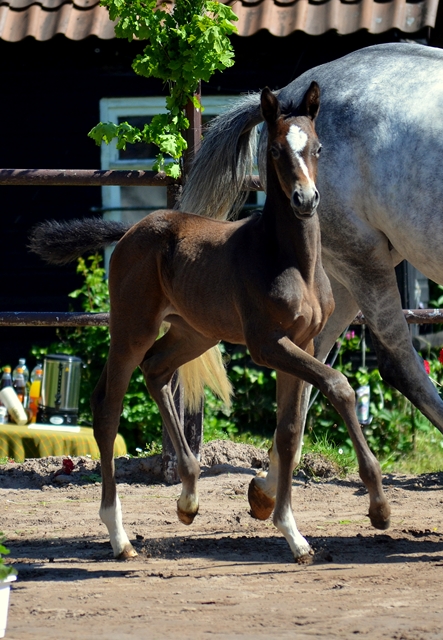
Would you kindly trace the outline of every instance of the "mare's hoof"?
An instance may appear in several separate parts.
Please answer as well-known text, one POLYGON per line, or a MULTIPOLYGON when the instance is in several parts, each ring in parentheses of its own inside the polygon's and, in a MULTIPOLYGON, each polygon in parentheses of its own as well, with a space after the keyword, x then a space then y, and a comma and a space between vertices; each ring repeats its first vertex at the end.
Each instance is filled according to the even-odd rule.
POLYGON ((368 516, 369 516, 372 526, 377 529, 382 530, 387 530, 390 526, 390 508, 388 504, 380 505, 375 508, 370 508, 368 516))
POLYGON ((116 557, 117 560, 127 560, 135 557, 139 555, 138 554, 134 548, 133 549, 132 545, 128 544, 129 545, 126 545, 122 552, 117 556, 116 557))
POLYGON ((251 509, 251 516, 262 521, 268 519, 274 510, 275 500, 267 496, 260 488, 257 483, 256 478, 253 478, 249 485, 248 494, 248 499, 251 509))
POLYGON ((194 513, 188 513, 182 510, 177 503, 177 512, 178 518, 182 523, 186 525, 190 525, 193 523, 194 519, 198 512, 198 508, 194 513))

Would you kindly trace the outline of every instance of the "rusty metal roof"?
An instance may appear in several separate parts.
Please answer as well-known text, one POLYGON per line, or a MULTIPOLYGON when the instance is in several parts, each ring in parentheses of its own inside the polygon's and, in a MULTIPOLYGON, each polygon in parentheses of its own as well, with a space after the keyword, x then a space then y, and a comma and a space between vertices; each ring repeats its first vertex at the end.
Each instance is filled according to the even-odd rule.
MULTIPOLYGON (((297 30, 313 35, 320 35, 333 29, 343 36, 364 29, 375 35, 394 28, 406 33, 414 33, 425 27, 434 27, 439 0, 237 0, 222 0, 231 6, 240 19, 237 24, 239 36, 250 36, 263 29, 276 36, 286 36, 297 30)), ((81 40, 93 34, 102 39, 114 38, 114 23, 109 20, 107 9, 99 6, 99 0, 0 0, 0 39, 15 42, 30 36, 40 41, 48 40, 60 33, 73 40, 81 40)))

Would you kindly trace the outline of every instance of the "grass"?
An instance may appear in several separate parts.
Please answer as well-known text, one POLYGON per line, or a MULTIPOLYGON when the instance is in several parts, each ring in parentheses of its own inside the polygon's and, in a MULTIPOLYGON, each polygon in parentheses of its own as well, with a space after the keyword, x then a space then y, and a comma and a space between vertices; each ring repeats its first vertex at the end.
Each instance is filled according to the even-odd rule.
POLYGON ((392 455, 385 458, 380 461, 383 472, 406 473, 406 474, 417 475, 425 473, 433 473, 443 471, 443 437, 435 428, 435 432, 425 433, 418 433, 415 440, 414 450, 410 453, 399 459, 395 460, 392 455))

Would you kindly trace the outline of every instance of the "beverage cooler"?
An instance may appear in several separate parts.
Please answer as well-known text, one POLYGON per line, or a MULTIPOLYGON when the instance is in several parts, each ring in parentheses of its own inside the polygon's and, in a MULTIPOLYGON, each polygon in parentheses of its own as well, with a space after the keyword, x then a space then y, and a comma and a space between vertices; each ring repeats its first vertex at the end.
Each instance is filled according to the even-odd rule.
POLYGON ((38 423, 58 425, 76 425, 78 421, 79 402, 82 360, 75 356, 64 354, 53 354, 44 357, 43 370, 43 376, 41 388, 41 398, 37 418, 38 423))

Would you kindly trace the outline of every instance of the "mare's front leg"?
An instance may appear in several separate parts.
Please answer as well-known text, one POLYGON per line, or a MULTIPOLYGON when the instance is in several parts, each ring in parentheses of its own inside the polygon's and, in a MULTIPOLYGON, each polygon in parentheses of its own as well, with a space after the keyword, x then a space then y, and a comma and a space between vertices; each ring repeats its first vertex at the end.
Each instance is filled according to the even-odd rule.
POLYGON ((367 280, 358 284, 355 294, 358 303, 365 317, 370 330, 373 345, 376 352, 380 373, 383 379, 402 393, 443 433, 443 403, 435 387, 426 372, 421 359, 413 347, 409 330, 403 312, 393 268, 391 273, 387 273, 375 279, 377 287, 373 284, 372 276, 366 276, 367 280))
POLYGON ((181 522, 188 525, 192 523, 198 511, 199 505, 197 483, 200 471, 200 465, 190 449, 185 437, 182 425, 176 410, 171 385, 174 372, 184 364, 198 357, 217 344, 192 330, 184 321, 177 319, 181 326, 172 326, 162 338, 156 341, 146 355, 141 366, 149 392, 157 404, 177 455, 178 474, 182 483, 182 491, 177 504, 177 513, 181 522))

